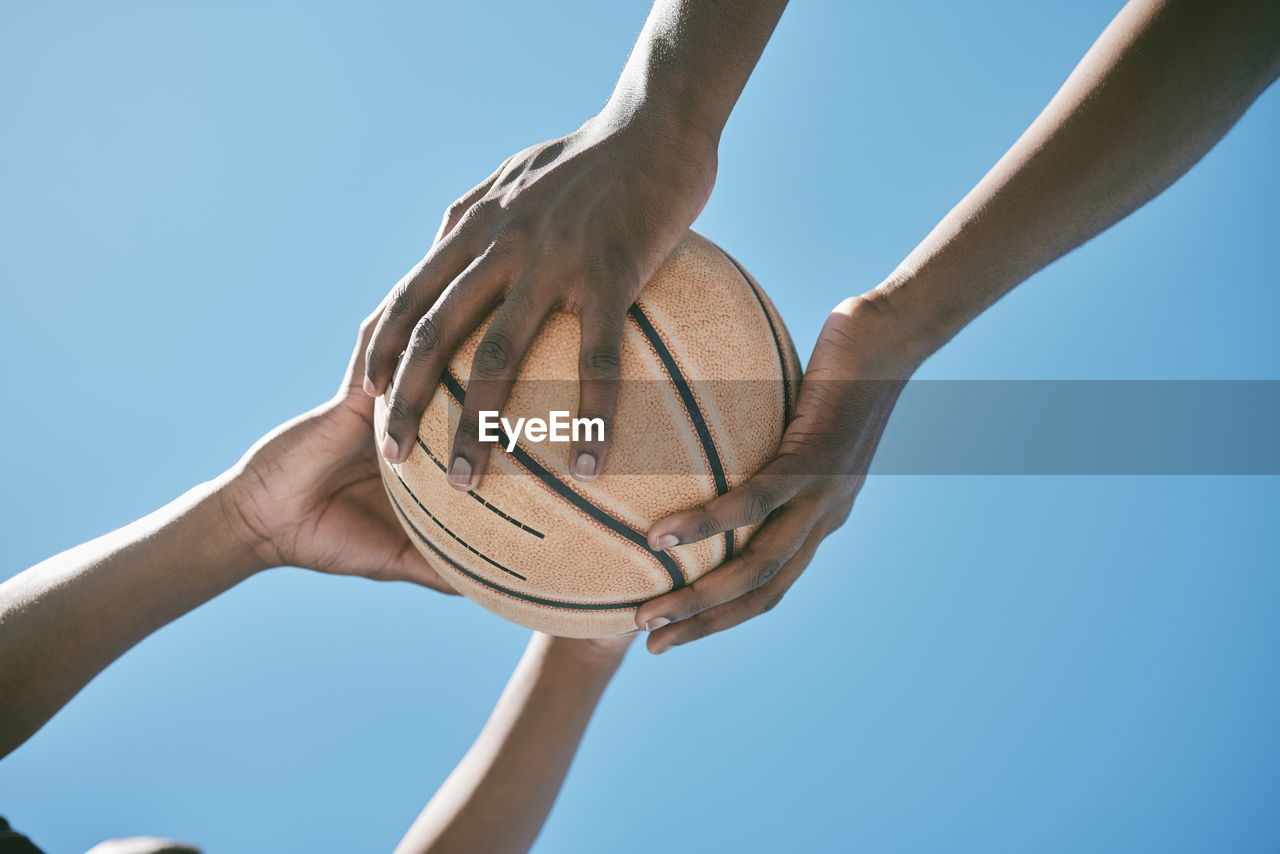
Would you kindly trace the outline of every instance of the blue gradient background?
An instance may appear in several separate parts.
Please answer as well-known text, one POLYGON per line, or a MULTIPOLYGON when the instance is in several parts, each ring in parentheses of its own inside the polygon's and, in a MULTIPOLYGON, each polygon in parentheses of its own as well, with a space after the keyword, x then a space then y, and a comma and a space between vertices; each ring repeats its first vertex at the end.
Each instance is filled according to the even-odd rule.
MULTIPOLYGON (((831 539, 779 609, 739 629, 655 659, 635 649, 604 701, 538 848, 547 852, 851 850, 870 851, 1274 851, 1280 847, 1279 483, 1276 477, 882 477, 869 481, 848 524, 831 539)), ((443 207, 516 149, 574 128, 603 102, 648 9, 645 3, 6 3, 0 13, 0 323, 10 366, 0 430, 3 575, 139 516, 230 465, 258 435, 332 393, 360 319, 428 245, 443 207)), ((112 835, 147 833, 193 839, 211 851, 388 851, 478 730, 525 642, 525 633, 470 604, 421 590, 281 569, 262 575, 156 634, 107 670, 31 741, 0 764, 0 811, 52 852, 77 851, 112 835)), ((878 283, 1028 125, 1121 3, 812 2, 789 9, 724 134, 718 189, 697 227, 730 250, 770 289, 804 354, 836 301, 878 283)), ((1184 181, 1124 223, 1036 277, 982 317, 922 369, 928 378, 1280 378, 1280 299, 1275 262, 1280 190, 1280 92, 1272 90, 1184 181)))

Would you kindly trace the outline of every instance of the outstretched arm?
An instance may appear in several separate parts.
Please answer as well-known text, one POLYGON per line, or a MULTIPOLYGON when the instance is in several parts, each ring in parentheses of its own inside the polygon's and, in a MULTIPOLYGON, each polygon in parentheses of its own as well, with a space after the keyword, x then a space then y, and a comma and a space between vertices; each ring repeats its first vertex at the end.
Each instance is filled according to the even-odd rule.
POLYGON ((533 844, 554 802, 596 704, 628 648, 631 637, 590 640, 565 639, 535 634, 476 742, 420 814, 396 850, 397 854, 446 854, 450 852, 524 852, 533 844))
POLYGON ((209 483, 194 488, 165 507, 121 529, 47 559, 0 585, 0 755, 6 755, 34 733, 101 670, 147 635, 263 568, 249 543, 239 538, 223 503, 223 484, 209 483))
POLYGON ((0 756, 7 755, 35 732, 101 670, 147 635, 264 568, 282 564, 388 580, 406 580, 443 590, 449 589, 408 541, 387 501, 378 471, 372 433, 372 402, 359 388, 364 351, 375 317, 367 319, 340 391, 330 402, 284 425, 260 441, 236 466, 215 480, 196 487, 163 508, 119 530, 59 554, 0 584, 0 756))
POLYGON ((1095 43, 1049 104, 1012 148, 870 296, 885 304, 905 334, 903 345, 921 362, 995 301, 1043 267, 1077 247, 1145 204, 1181 177, 1221 139, 1280 72, 1280 5, 1272 0, 1135 0, 1124 7, 1095 43))
POLYGON ((652 547, 691 542, 724 530, 769 519, 739 556, 683 589, 641 606, 636 624, 652 630, 647 646, 655 653, 745 621, 774 606, 807 565, 821 540, 845 521, 902 386, 919 364, 986 308, 1026 278, 1137 209, 1178 179, 1213 146, 1280 73, 1280 4, 1272 0, 1133 0, 1121 10, 1038 118, 1006 154, 879 287, 841 303, 827 319, 807 368, 794 421, 786 431, 778 457, 750 482, 701 508, 662 519, 648 533, 652 547))

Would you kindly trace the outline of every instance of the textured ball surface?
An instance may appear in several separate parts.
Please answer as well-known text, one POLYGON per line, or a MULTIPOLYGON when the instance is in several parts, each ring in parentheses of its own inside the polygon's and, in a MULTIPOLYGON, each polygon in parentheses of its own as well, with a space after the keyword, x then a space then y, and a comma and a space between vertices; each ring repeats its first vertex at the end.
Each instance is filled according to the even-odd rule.
MULTIPOLYGON (((700 505, 739 484, 773 458, 792 410, 801 370, 784 323, 759 285, 717 246, 692 231, 647 285, 628 315, 621 351, 622 381, 604 473, 594 482, 580 483, 568 475, 570 443, 523 441, 510 453, 495 444, 483 481, 467 494, 448 485, 445 470, 474 353, 488 325, 488 320, 460 347, 424 415, 414 449, 405 463, 394 465, 380 458, 387 491, 410 539, 456 590, 498 615, 525 626, 560 636, 595 637, 632 632, 635 609, 643 602, 695 580, 741 548, 754 529, 748 528, 656 553, 645 545, 648 526, 670 513, 700 505)), ((557 312, 548 317, 525 360, 502 417, 546 417, 554 409, 576 414, 579 322, 575 314, 557 312)), ((386 421, 386 400, 378 398, 374 427, 380 437, 386 421)))

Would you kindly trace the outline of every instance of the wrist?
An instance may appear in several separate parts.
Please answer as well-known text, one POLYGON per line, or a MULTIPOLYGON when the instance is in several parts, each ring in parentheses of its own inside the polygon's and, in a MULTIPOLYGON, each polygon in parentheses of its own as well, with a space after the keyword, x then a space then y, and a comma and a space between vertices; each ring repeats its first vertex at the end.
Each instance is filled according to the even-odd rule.
POLYGON ((565 638, 537 633, 533 642, 541 652, 544 666, 608 681, 620 665, 630 645, 631 637, 592 639, 565 638))
POLYGON ((858 298, 870 307, 894 329, 895 347, 905 361, 918 366, 944 345, 985 306, 974 308, 968 304, 967 295, 948 284, 955 278, 939 279, 940 270, 930 265, 918 268, 899 268, 878 285, 858 298))
POLYGON ((254 477, 242 468, 225 474, 213 483, 213 498, 218 508, 228 549, 239 555, 239 563, 249 575, 285 563, 277 544, 277 538, 269 526, 269 516, 263 513, 264 498, 255 487, 254 477))
POLYGON ((696 80, 690 80, 684 69, 664 67, 661 62, 643 61, 639 68, 633 56, 603 108, 591 121, 596 125, 611 129, 624 129, 647 137, 656 142, 667 142, 701 152, 716 152, 729 112, 715 109, 702 102, 702 89, 696 80))
POLYGON ((713 166, 718 156, 719 127, 705 122, 666 103, 657 103, 641 95, 614 96, 600 111, 586 122, 584 129, 588 138, 597 141, 615 137, 623 139, 640 150, 658 154, 660 161, 673 157, 686 160, 693 158, 713 166))
POLYGON ((933 246, 932 235, 926 242, 926 251, 918 249, 881 283, 861 297, 890 319, 898 330, 900 349, 918 365, 948 342, 967 324, 1017 281, 1017 277, 989 263, 975 263, 968 256, 972 252, 960 253, 954 251, 954 245, 933 246))
POLYGON ((615 111, 610 106, 590 119, 574 134, 575 144, 584 149, 595 149, 606 162, 625 165, 645 177, 651 186, 663 188, 688 204, 688 221, 692 221, 710 196, 715 184, 718 162, 717 141, 698 127, 685 123, 681 118, 646 108, 630 111, 615 111))
POLYGON ((827 326, 837 329, 855 345, 848 349, 855 364, 844 366, 861 379, 907 380, 934 350, 929 341, 919 335, 910 317, 902 315, 886 294, 874 289, 859 296, 847 298, 834 308, 827 326))

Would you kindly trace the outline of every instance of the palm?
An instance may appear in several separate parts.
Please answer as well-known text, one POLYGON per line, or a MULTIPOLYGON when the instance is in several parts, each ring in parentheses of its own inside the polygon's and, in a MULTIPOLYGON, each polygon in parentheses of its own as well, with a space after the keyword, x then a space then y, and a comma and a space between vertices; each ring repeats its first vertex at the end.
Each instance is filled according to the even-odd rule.
POLYGON ((312 469, 311 483, 299 483, 295 494, 306 497, 300 504, 292 542, 293 561, 317 570, 341 574, 358 574, 382 580, 422 580, 424 571, 437 581, 436 575, 406 537, 387 499, 375 457, 372 425, 340 404, 321 414, 314 425, 314 435, 298 444, 296 452, 314 458, 331 449, 335 465, 327 470, 312 469))
POLYGON ((240 464, 246 488, 237 505, 255 531, 273 533, 262 538, 271 552, 265 556, 271 563, 298 566, 334 574, 359 575, 379 580, 407 580, 447 592, 451 590, 409 540, 395 516, 382 485, 374 448, 372 418, 373 401, 351 382, 353 377, 362 376, 361 356, 370 328, 367 321, 341 389, 333 400, 277 428, 252 448, 240 464))
POLYGON ((852 494, 860 485, 902 382, 882 366, 869 363, 875 355, 875 344, 857 330, 853 321, 843 313, 834 313, 822 330, 803 378, 794 418, 783 436, 781 451, 796 460, 808 460, 792 471, 816 481, 831 483, 840 477, 845 492, 852 494))

